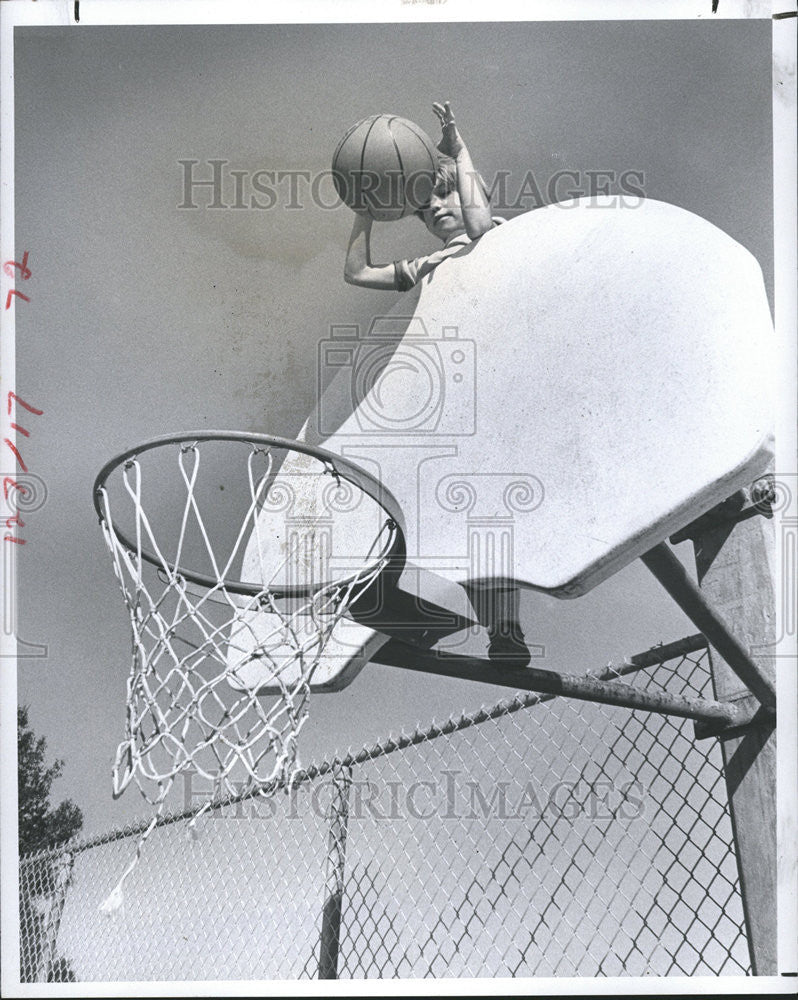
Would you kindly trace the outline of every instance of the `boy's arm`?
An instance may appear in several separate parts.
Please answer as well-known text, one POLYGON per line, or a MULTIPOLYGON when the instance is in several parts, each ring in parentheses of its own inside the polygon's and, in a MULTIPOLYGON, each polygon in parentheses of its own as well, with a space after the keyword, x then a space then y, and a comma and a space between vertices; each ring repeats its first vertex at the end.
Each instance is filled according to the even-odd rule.
POLYGON ((463 217, 467 235, 473 240, 478 238, 493 228, 494 225, 488 201, 480 180, 467 149, 463 143, 463 148, 455 159, 456 164, 458 193, 461 201, 463 217))
POLYGON ((440 151, 454 159, 456 165, 457 185, 467 235, 473 240, 478 238, 494 227, 489 203, 480 178, 474 166, 469 152, 457 129, 450 103, 446 101, 443 105, 434 102, 433 108, 440 122, 442 130, 442 138, 438 147, 440 151))
POLYGON ((370 239, 372 220, 370 216, 363 214, 356 214, 347 252, 344 277, 348 284, 385 290, 394 290, 398 288, 394 264, 382 265, 372 265, 370 253, 370 239))

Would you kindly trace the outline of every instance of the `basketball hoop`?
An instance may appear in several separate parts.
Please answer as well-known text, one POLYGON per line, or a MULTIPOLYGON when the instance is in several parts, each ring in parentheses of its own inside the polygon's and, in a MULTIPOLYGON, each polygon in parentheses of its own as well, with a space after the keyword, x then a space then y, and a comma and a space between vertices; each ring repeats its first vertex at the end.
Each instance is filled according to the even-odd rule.
POLYGON ((289 781, 297 766, 297 737, 308 715, 309 684, 335 626, 390 566, 402 566, 404 548, 395 501, 374 477, 344 459, 304 443, 244 432, 203 431, 158 437, 125 452, 104 465, 94 484, 94 503, 130 617, 133 657, 127 688, 126 734, 117 751, 113 772, 115 798, 134 780, 144 797, 160 811, 176 777, 188 770, 213 783, 208 803, 252 791, 268 795, 289 781), (258 534, 264 510, 285 510, 284 484, 274 480, 286 455, 298 455, 304 471, 294 501, 298 508, 277 552, 270 540, 258 541, 256 562, 242 579, 243 541, 258 534), (326 532, 337 508, 355 509, 360 504, 370 509, 356 524, 362 547, 337 560, 326 532), (246 668, 254 661, 278 694, 261 698, 246 668), (363 523, 372 524, 370 538, 364 538, 363 523), (313 553, 321 545, 324 559, 313 553))

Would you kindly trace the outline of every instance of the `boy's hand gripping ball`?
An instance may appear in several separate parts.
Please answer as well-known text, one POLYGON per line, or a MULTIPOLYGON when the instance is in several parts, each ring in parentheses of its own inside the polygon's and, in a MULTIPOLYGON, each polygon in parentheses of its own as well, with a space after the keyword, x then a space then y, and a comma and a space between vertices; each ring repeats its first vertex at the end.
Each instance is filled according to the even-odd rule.
POLYGON ((356 212, 369 215, 375 221, 393 221, 410 214, 429 203, 434 183, 438 157, 434 144, 421 128, 406 119, 394 115, 380 114, 359 121, 348 130, 335 151, 332 164, 333 181, 339 197, 356 212))

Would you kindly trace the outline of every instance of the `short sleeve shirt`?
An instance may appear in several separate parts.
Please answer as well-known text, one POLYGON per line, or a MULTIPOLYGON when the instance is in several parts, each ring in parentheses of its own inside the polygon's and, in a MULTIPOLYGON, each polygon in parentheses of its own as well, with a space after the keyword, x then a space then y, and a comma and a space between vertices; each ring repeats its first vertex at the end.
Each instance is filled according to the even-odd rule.
MULTIPOLYGON (((443 248, 431 254, 411 259, 406 259, 394 262, 397 287, 401 291, 408 291, 424 277, 436 268, 443 261, 456 254, 465 246, 469 245, 473 241, 465 233, 452 238, 443 248)), ((497 217, 493 218, 494 226, 503 223, 503 219, 497 217)))

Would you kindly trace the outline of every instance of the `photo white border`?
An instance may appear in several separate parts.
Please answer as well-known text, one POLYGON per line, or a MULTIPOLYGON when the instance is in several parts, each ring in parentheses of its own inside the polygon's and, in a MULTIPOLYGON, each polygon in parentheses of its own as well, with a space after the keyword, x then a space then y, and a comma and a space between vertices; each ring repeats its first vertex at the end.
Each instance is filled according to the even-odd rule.
MULTIPOLYGON (((796 80, 795 76, 796 20, 794 3, 757 0, 719 0, 719 11, 713 15, 710 0, 666 0, 644 3, 627 0, 563 0, 555 5, 548 0, 491 0, 490 4, 466 0, 337 0, 309 0, 281 5, 233 0, 80 0, 76 22, 74 0, 3 0, 0 4, 0 221, 0 260, 14 260, 14 28, 20 26, 153 25, 178 24, 472 22, 604 20, 769 19, 775 14, 773 37, 773 111, 775 327, 780 346, 776 472, 795 472, 797 447, 795 414, 798 310, 796 303, 796 80)), ((2 852, 2 992, 4 996, 199 996, 203 986, 212 995, 420 995, 430 992, 430 980, 345 980, 321 984, 315 981, 233 981, 19 984, 17 809, 0 810, 0 848, 2 852)), ((654 993, 658 995, 778 993, 797 985, 794 978, 775 977, 434 979, 434 992, 441 995, 570 995, 587 992, 597 996, 654 993)), ((798 864, 795 847, 798 842, 798 719, 798 672, 781 669, 778 676, 779 720, 778 769, 779 893, 778 902, 779 966, 783 973, 798 972, 798 864)), ((3 629, 0 639, 0 749, 3 802, 16 802, 16 705, 15 638, 3 629)), ((0 313, 0 376, 4 395, 15 386, 14 309, 0 313)), ((795 637, 784 637, 778 655, 796 664, 795 637)), ((15 281, 3 273, 0 294, 2 304, 15 281)), ((14 593, 3 596, 6 621, 14 593)), ((785 571, 779 551, 778 578, 785 571)))

